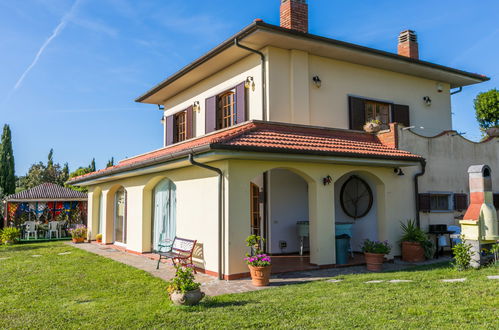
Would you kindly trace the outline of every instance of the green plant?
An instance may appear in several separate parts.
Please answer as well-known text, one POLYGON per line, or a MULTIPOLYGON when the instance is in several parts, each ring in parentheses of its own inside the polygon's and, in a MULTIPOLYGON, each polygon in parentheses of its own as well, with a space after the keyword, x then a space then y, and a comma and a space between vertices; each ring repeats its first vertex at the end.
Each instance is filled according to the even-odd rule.
POLYGON ((390 253, 391 249, 391 245, 386 241, 382 242, 378 241, 372 241, 368 239, 365 239, 361 247, 362 251, 362 252, 367 253, 388 254, 390 253))
POLYGON ((462 235, 461 239, 461 243, 456 244, 452 249, 453 251, 454 259, 453 265, 457 271, 463 271, 470 268, 472 255, 476 254, 471 250, 472 246, 464 242, 464 238, 462 235))
POLYGON ((4 244, 8 244, 15 243, 19 240, 20 234, 21 233, 19 229, 14 227, 7 227, 0 231, 0 239, 4 244))
POLYGON ((87 236, 87 230, 86 226, 82 225, 78 225, 74 228, 71 228, 69 231, 73 239, 86 238, 87 236))
POLYGON ((263 245, 265 241, 266 240, 262 237, 257 235, 251 235, 246 238, 246 245, 251 248, 251 254, 246 254, 247 257, 254 255, 263 254, 263 245))
POLYGON ((493 253, 493 259, 494 257, 493 264, 495 265, 499 265, 499 243, 495 243, 490 249, 489 251, 492 255, 493 253))
POLYGON ((383 123, 380 120, 376 119, 372 119, 368 121, 366 121, 366 124, 373 124, 380 125, 383 123))
POLYGON ((102 240, 103 235, 100 233, 96 235, 96 240, 100 240, 98 241, 102 240))
POLYGON ((194 277, 193 270, 189 267, 183 267, 180 265, 175 265, 176 273, 174 278, 167 283, 167 290, 169 294, 180 291, 180 292, 185 293, 189 291, 195 290, 199 288, 201 284, 194 281, 194 277))
POLYGON ((420 244, 423 248, 425 253, 425 257, 428 259, 432 259, 435 251, 435 248, 433 244, 429 239, 428 235, 416 225, 416 221, 409 219, 406 224, 401 221, 401 226, 403 233, 402 238, 401 236, 400 242, 415 242, 420 244))
POLYGON ((474 101, 474 106, 477 120, 481 129, 485 130, 492 127, 499 127, 499 92, 497 89, 493 89, 486 92, 479 93, 474 101))

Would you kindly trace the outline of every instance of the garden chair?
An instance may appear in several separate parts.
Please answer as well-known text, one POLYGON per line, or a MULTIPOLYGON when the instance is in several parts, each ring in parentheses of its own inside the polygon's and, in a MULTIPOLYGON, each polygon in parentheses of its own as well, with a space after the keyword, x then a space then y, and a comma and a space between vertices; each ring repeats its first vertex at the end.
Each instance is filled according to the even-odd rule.
POLYGON ((31 236, 34 236, 35 239, 37 239, 37 231, 35 221, 26 221, 25 224, 25 239, 27 239, 29 240, 31 236))
POLYGON ((49 224, 47 232, 47 238, 51 239, 52 237, 52 233, 55 233, 55 237, 58 238, 60 238, 59 228, 59 224, 58 221, 50 221, 49 224))
MULTIPOLYGON (((183 266, 186 267, 193 264, 192 257, 194 249, 196 245, 197 240, 192 240, 176 237, 175 237, 172 245, 170 251, 164 252, 158 251, 159 257, 157 267, 158 270, 162 258, 163 259, 171 259, 175 267, 177 262, 178 263, 183 266)), ((193 268, 194 273, 196 273, 194 266, 193 268)))

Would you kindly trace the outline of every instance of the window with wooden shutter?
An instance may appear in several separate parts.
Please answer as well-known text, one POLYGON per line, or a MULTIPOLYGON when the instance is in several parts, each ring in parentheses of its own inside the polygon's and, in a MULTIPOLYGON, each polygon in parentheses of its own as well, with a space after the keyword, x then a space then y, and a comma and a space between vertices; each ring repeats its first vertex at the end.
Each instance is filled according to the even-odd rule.
POLYGON ((174 115, 171 115, 166 117, 166 139, 165 143, 168 147, 168 145, 172 145, 174 143, 175 131, 175 122, 174 115))
POLYGON ((229 90, 218 96, 217 122, 217 129, 221 129, 226 128, 232 126, 236 123, 236 94, 235 90, 229 90))
POLYGON ((466 210, 468 207, 468 198, 467 194, 454 194, 454 210, 461 212, 462 211, 466 210))
POLYGON ((363 130, 363 127, 366 122, 365 113, 365 105, 364 100, 359 98, 353 97, 349 97, 349 128, 353 130, 363 130))
POLYGON ((395 122, 403 125, 406 127, 410 127, 410 115, 409 106, 405 105, 393 104, 392 107, 392 120, 390 121, 395 122))
POLYGON ((175 114, 175 132, 174 141, 175 143, 180 142, 186 140, 187 136, 187 120, 186 111, 182 111, 175 114))
POLYGON ((205 101, 205 132, 206 134, 214 131, 217 129, 217 96, 212 96, 214 97, 207 98, 205 101))
POLYGON ((185 110, 186 114, 186 139, 190 139, 194 137, 194 127, 193 116, 194 118, 193 111, 193 106, 191 106, 185 110))
POLYGON ((420 212, 430 212, 431 207, 430 202, 430 194, 422 193, 418 195, 418 207, 420 212))
POLYGON ((236 86, 235 91, 236 89, 236 124, 238 124, 246 121, 246 91, 245 84, 244 82, 236 86))
POLYGON ((390 104, 373 101, 366 100, 364 101, 365 117, 365 122, 373 121, 375 120, 381 122, 381 129, 388 129, 390 121, 390 104))

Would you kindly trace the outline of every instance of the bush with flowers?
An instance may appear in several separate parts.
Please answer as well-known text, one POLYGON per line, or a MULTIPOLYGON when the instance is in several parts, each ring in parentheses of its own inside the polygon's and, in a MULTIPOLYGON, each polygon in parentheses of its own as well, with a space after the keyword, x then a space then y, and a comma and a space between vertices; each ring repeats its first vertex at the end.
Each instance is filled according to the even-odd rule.
POLYGON ((248 265, 250 265, 256 267, 261 267, 270 266, 271 264, 271 259, 268 255, 264 254, 260 254, 253 256, 249 256, 245 258, 244 259, 248 265))
POLYGON ((74 228, 69 229, 69 231, 73 239, 85 239, 87 236, 87 227, 84 225, 78 225, 74 228))
POLYGON ((362 251, 362 252, 366 253, 385 254, 389 254, 391 250, 391 245, 386 241, 382 242, 378 241, 372 241, 368 239, 365 239, 361 247, 362 251))

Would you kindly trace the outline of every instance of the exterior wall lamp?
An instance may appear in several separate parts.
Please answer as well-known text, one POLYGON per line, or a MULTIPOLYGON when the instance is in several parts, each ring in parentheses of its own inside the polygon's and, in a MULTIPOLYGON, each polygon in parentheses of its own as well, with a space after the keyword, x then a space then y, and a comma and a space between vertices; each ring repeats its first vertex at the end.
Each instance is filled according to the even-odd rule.
POLYGON ((199 101, 195 101, 193 104, 193 110, 199 113, 201 109, 200 107, 200 103, 199 101))
POLYGON ((314 84, 317 88, 321 88, 322 82, 319 76, 317 74, 315 77, 314 75, 312 79, 314 84))
POLYGON ((245 88, 248 89, 251 87, 253 92, 254 91, 255 91, 256 84, 255 86, 254 78, 252 76, 248 76, 245 81, 245 88))
POLYGON ((425 96, 424 95, 423 100, 426 106, 429 106, 427 107, 431 106, 432 102, 431 98, 429 96, 425 96))
POLYGON ((327 176, 323 178, 323 182, 324 186, 329 185, 332 183, 332 177, 329 175, 327 175, 327 176))
POLYGON ((165 118, 163 115, 160 121, 163 126, 165 123, 165 118))
POLYGON ((394 170, 394 174, 398 175, 399 176, 404 176, 405 174, 402 170, 401 168, 395 168, 394 170))

